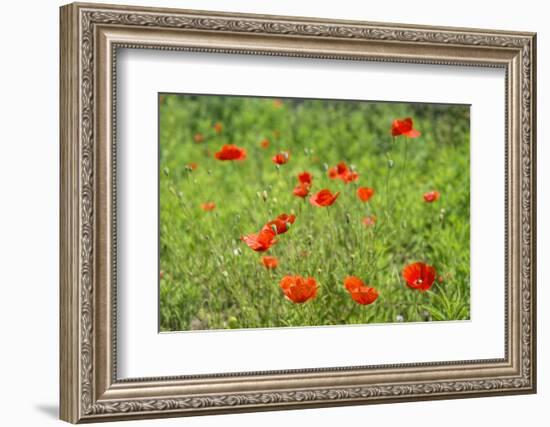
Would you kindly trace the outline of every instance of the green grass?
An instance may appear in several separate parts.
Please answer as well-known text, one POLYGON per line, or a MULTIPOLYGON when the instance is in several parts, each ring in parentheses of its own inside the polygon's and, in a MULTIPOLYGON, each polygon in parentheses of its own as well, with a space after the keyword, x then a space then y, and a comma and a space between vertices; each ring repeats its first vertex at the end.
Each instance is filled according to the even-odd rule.
POLYGON ((160 316, 161 331, 347 324, 470 319, 469 247, 470 243, 469 107, 459 106, 307 100, 284 100, 279 108, 270 98, 165 95, 160 98, 160 316), (255 253, 240 240, 240 236, 257 232, 265 223, 283 212, 296 214, 296 222, 267 253, 255 253), (314 175, 312 194, 324 188, 342 192, 335 204, 321 209, 292 194, 297 174, 306 170, 314 175), (285 298, 278 284, 284 275, 314 276, 319 286, 317 297, 303 304, 295 304, 285 298), (408 288, 400 273, 405 265, 420 260, 435 267, 441 278, 425 293, 408 288), (345 277, 353 274, 378 290, 380 297, 371 305, 363 306, 354 302, 342 285, 345 277), (342 181, 329 179, 325 170, 341 161, 353 166, 361 174, 358 181, 346 185, 342 181), (413 117, 414 127, 423 133, 419 138, 391 137, 390 129, 393 118, 413 117), (249 157, 243 161, 219 161, 212 156, 224 144, 235 144, 246 149, 249 157), (377 193, 365 204, 356 197, 357 186, 373 187, 377 193), (270 158, 280 150, 290 150, 291 157, 288 163, 277 168, 270 158), (268 270, 259 262, 262 255, 275 255, 281 263, 276 270, 268 270), (438 190, 442 197, 434 203, 425 203, 422 195, 429 190, 438 190), (374 227, 367 227, 360 221, 369 214, 378 217, 374 227), (217 203, 214 211, 204 212, 199 204, 211 201, 217 203), (217 121, 224 126, 219 135, 212 127, 217 121), (259 146, 265 137, 271 142, 268 150, 259 146), (203 143, 194 142, 196 132, 204 135, 203 143), (199 165, 194 171, 187 167, 190 162, 199 165))

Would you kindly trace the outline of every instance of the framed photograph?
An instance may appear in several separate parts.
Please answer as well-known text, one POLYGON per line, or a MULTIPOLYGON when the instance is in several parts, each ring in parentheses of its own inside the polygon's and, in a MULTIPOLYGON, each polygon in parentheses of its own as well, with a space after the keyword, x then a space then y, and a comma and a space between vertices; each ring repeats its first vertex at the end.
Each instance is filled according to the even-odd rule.
POLYGON ((87 4, 73 4, 61 7, 61 215, 60 352, 61 418, 72 423, 145 418, 530 393, 536 392, 536 209, 535 154, 536 36, 529 33, 87 4))

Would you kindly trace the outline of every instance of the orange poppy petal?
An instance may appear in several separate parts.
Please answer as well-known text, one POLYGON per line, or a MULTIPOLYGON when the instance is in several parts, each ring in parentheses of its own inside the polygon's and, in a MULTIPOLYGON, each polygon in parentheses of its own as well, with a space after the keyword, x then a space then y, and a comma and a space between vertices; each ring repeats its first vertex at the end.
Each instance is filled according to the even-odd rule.
POLYGON ((366 286, 362 286, 350 292, 350 295, 354 301, 362 305, 368 305, 373 303, 378 298, 379 294, 377 290, 373 288, 366 286))
POLYGON ((344 286, 348 292, 352 292, 352 291, 357 289, 364 285, 364 284, 361 279, 355 276, 349 276, 344 279, 344 286))
POLYGON ((366 202, 374 195, 375 191, 374 189, 367 187, 359 187, 357 191, 357 195, 361 201, 366 202))

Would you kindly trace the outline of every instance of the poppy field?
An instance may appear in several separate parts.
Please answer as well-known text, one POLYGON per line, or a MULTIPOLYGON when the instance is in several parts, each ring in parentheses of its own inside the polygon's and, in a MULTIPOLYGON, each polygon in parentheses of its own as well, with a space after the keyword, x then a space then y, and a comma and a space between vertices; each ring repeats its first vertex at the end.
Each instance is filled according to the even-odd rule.
POLYGON ((457 320, 470 318, 470 127, 470 106, 456 105, 198 95, 160 94, 159 99, 159 279, 160 331, 175 331, 457 320))

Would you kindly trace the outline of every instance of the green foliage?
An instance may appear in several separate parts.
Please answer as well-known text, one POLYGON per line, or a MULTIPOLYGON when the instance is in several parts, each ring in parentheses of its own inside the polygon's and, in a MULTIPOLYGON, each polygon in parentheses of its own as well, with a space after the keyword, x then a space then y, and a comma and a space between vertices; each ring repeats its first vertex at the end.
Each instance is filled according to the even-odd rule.
POLYGON ((235 97, 163 95, 160 104, 160 291, 161 331, 200 329, 245 328, 370 323, 469 319, 470 313, 469 247, 470 243, 469 108, 464 106, 308 100, 284 100, 280 106, 271 99, 235 97), (240 236, 258 232, 265 223, 283 212, 296 214, 296 222, 268 252, 255 253, 240 240, 240 236), (320 287, 316 299, 297 305, 284 298, 278 283, 284 275, 313 276, 320 287), (334 205, 321 209, 292 194, 299 173, 306 170, 314 175, 312 194, 324 188, 341 193, 334 205), (425 294, 407 287, 400 273, 405 265, 418 260, 434 266, 440 278, 425 294), (343 286, 344 277, 355 274, 381 294, 375 303, 363 307, 353 301, 343 286), (359 180, 350 184, 328 178, 326 169, 343 160, 359 172, 359 180), (413 117, 414 127, 422 132, 420 138, 392 137, 389 131, 394 118, 413 117), (243 161, 217 161, 213 155, 224 144, 235 144, 246 149, 249 157, 243 161), (355 196, 358 186, 373 187, 376 192, 369 202, 363 203, 355 196), (278 168, 270 158, 281 150, 290 150, 290 161, 278 168), (262 254, 276 256, 280 263, 276 270, 267 270, 260 262, 262 254), (442 197, 434 203, 425 203, 423 193, 437 189, 442 197), (361 220, 370 214, 377 217, 375 226, 366 227, 361 220), (216 208, 205 213, 200 206, 206 202, 215 202, 216 208), (223 127, 219 134, 212 126, 218 121, 223 127), (194 141, 197 132, 205 138, 201 143, 194 141), (267 138, 271 144, 263 149, 260 142, 267 138), (196 170, 188 166, 196 162, 196 170))

